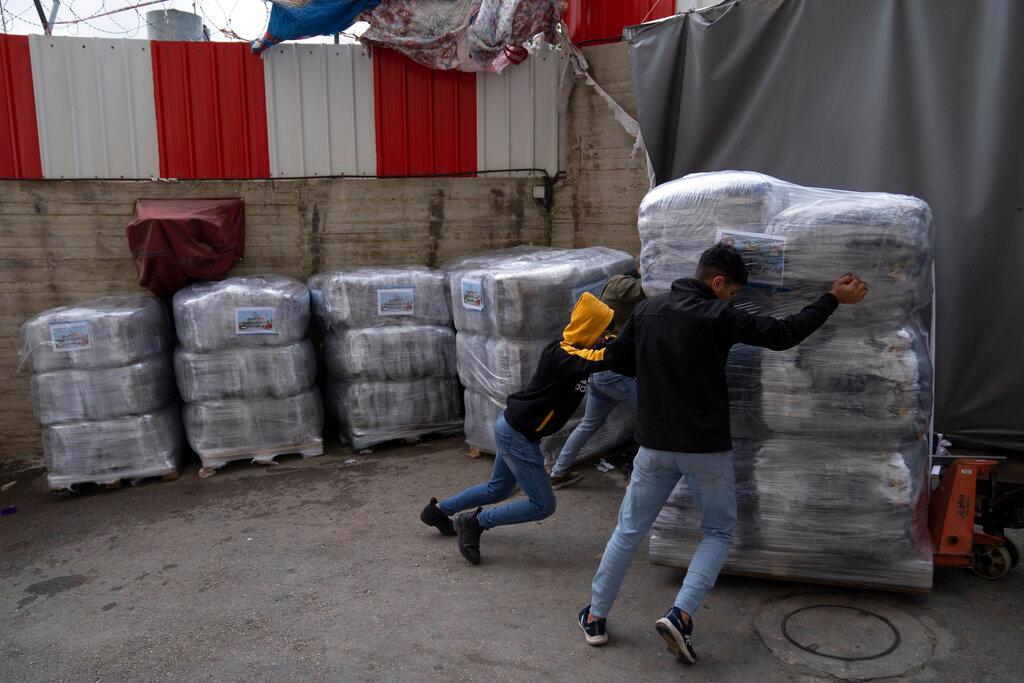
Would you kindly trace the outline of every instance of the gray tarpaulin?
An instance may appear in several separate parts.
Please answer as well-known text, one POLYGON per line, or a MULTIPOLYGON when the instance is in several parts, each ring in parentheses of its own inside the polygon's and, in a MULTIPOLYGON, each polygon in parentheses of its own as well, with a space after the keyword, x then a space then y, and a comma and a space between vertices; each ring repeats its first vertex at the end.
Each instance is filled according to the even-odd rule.
POLYGON ((1024 450, 1024 305, 1020 272, 1024 254, 1024 2, 1017 0, 831 0, 744 0, 634 29, 630 58, 641 128, 659 184, 693 172, 732 169, 755 170, 803 185, 910 194, 926 199, 933 209, 936 229, 937 335, 937 404, 935 428, 965 442, 1024 450))

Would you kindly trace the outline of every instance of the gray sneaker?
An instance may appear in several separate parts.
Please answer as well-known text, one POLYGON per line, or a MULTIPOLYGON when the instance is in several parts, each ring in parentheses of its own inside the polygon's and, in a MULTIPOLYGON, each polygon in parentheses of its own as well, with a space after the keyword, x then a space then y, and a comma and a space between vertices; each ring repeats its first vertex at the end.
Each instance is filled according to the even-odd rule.
POLYGON ((549 475, 549 480, 552 487, 555 490, 569 486, 574 484, 581 480, 582 476, 577 472, 566 472, 565 474, 559 475, 549 475))

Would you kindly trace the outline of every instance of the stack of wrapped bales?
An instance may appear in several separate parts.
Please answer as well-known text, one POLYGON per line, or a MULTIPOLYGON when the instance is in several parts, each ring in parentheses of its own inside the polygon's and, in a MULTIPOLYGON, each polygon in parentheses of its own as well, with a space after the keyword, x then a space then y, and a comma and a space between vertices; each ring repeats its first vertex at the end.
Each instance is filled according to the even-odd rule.
MULTIPOLYGON (((518 247, 467 258, 447 264, 454 321, 457 332, 456 345, 459 376, 465 388, 465 431, 469 445, 482 451, 494 453, 494 423, 504 409, 506 397, 527 385, 536 367, 540 353, 546 344, 560 337, 576 301, 583 292, 588 291, 599 296, 608 278, 633 269, 634 259, 626 253, 601 247, 578 249, 556 249, 532 247, 518 247)), ((629 439, 633 424, 632 412, 620 405, 611 414, 603 426, 588 442, 578 457, 583 460, 629 439)), ((541 441, 541 448, 549 462, 555 458, 569 435, 582 418, 584 401, 578 414, 558 433, 541 441)))
POLYGON ((136 294, 107 296, 77 306, 49 309, 29 320, 22 327, 23 354, 33 366, 32 395, 34 413, 43 427, 44 455, 48 471, 48 483, 52 489, 69 489, 80 483, 102 483, 155 476, 174 477, 180 467, 184 442, 180 412, 170 360, 173 341, 165 306, 153 297, 136 294))
POLYGON ((462 427, 462 406, 455 361, 455 340, 444 272, 420 266, 354 269, 316 274, 310 280, 315 314, 324 328, 324 356, 327 369, 329 406, 348 442, 360 449, 393 439, 418 437, 425 434, 459 432, 462 427))
POLYGON ((318 455, 323 452, 323 406, 316 384, 316 362, 313 347, 307 336, 310 312, 309 292, 302 283, 284 276, 266 275, 197 283, 179 291, 172 302, 180 346, 175 351, 175 371, 181 395, 185 402, 184 421, 189 442, 207 468, 218 468, 230 461, 244 459, 268 461, 282 454, 318 455))
MULTIPOLYGON (((850 271, 869 282, 869 296, 859 305, 842 306, 822 328, 797 348, 777 353, 738 345, 731 351, 728 366, 739 523, 725 570, 797 579, 919 590, 931 588, 931 549, 927 526, 927 473, 932 374, 928 337, 920 318, 932 295, 932 224, 929 206, 914 197, 805 188, 753 172, 700 173, 659 186, 646 197, 640 208, 641 260, 645 286, 652 295, 667 291, 674 279, 691 276, 702 251, 721 239, 731 241, 745 254, 751 283, 739 293, 733 305, 751 312, 781 317, 795 312, 825 292, 836 277, 850 271)), ((652 531, 651 558, 656 563, 686 567, 701 537, 697 512, 684 482, 680 483, 652 531)))

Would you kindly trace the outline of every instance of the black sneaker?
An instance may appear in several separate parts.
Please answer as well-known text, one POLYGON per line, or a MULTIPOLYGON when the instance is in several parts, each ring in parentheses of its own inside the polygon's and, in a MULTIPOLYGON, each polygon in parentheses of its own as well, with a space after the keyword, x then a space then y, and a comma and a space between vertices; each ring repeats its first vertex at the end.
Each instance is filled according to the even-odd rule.
POLYGON ((437 504, 438 502, 436 498, 431 498, 430 502, 423 510, 420 515, 421 520, 425 525, 436 527, 443 536, 455 536, 456 532, 451 519, 440 510, 437 504))
POLYGON ((559 475, 549 474, 549 481, 553 489, 555 490, 569 486, 578 482, 582 478, 580 473, 576 472, 566 472, 565 474, 559 475))
POLYGON ((599 618, 592 622, 588 620, 590 613, 590 605, 581 610, 578 616, 578 622, 585 634, 586 642, 592 646, 599 646, 605 644, 608 640, 606 629, 606 619, 599 618))
POLYGON ((656 622, 655 627, 661 637, 665 640, 669 652, 678 658, 693 664, 696 660, 696 654, 691 643, 691 635, 693 630, 692 617, 690 623, 685 623, 682 618, 682 612, 674 605, 665 616, 656 622))
POLYGON ((474 511, 461 513, 454 518, 453 523, 458 536, 458 548, 463 557, 473 564, 478 565, 481 561, 479 542, 483 529, 480 525, 477 518, 483 508, 478 508, 474 511))

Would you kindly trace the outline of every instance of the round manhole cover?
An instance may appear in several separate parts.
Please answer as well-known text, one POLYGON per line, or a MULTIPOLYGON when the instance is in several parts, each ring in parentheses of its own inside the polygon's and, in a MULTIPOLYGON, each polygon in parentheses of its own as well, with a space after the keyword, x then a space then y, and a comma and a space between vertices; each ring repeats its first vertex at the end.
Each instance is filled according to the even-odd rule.
POLYGON ((867 610, 838 604, 821 604, 802 607, 794 610, 784 618, 782 625, 783 634, 790 643, 807 652, 825 657, 849 662, 870 660, 889 655, 900 646, 901 634, 888 618, 867 610))
POLYGON ((835 594, 805 594, 770 603, 758 615, 756 625, 762 639, 775 656, 787 663, 812 669, 847 679, 867 679, 899 676, 926 663, 933 650, 933 637, 922 624, 908 614, 888 605, 865 598, 835 594))

